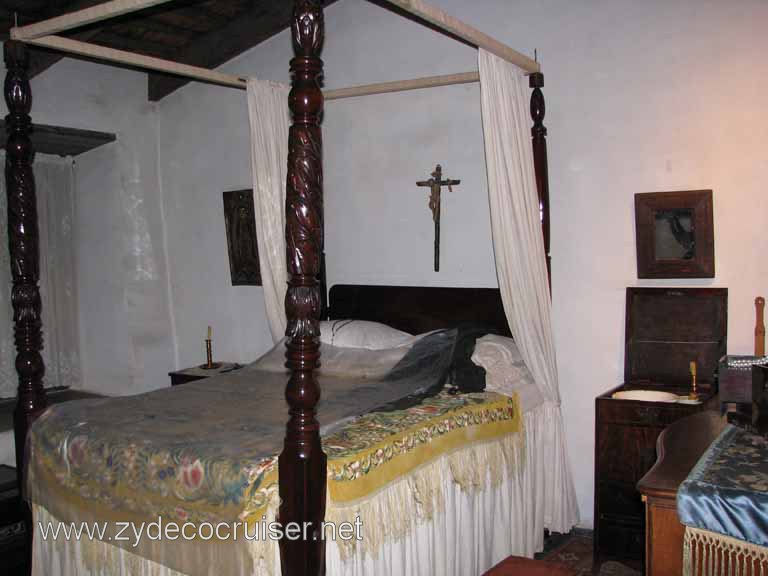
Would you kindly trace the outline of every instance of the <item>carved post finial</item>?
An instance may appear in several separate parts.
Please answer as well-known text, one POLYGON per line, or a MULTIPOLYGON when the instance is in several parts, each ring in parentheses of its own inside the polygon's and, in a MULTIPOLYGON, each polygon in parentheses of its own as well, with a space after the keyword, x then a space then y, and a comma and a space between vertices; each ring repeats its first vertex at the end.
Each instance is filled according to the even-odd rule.
POLYGON ((530 104, 530 112, 534 123, 532 131, 532 136, 547 136, 547 131, 543 123, 546 111, 545 104, 545 100, 541 89, 544 87, 544 78, 543 73, 537 72, 529 75, 529 87, 533 89, 530 104))
POLYGON ((542 90, 544 83, 544 73, 537 72, 529 75, 529 87, 533 89, 530 102, 530 111, 533 122, 531 130, 535 172, 544 241, 545 257, 551 290, 550 225, 547 143, 547 130, 543 123, 546 111, 545 102, 542 90))
POLYGON ((290 64, 293 78, 289 101, 293 122, 290 129, 286 200, 286 252, 289 282, 285 303, 287 319, 286 367, 291 371, 285 394, 289 405, 290 418, 287 424, 283 451, 279 458, 280 523, 285 526, 293 522, 302 528, 302 539, 294 540, 283 539, 280 543, 283 576, 317 576, 325 573, 325 548, 321 532, 325 509, 326 487, 326 457, 322 450, 316 413, 320 390, 315 373, 320 358, 319 323, 322 300, 318 283, 323 249, 323 194, 321 118, 324 104, 320 83, 323 72, 323 63, 319 56, 324 36, 322 3, 316 0, 298 0, 295 4, 292 27, 295 55, 290 64))
POLYGON ((28 76, 29 55, 25 45, 16 41, 9 40, 4 43, 4 59, 7 71, 4 88, 5 101, 10 114, 30 115, 32 101, 31 92, 28 76))
POLYGON ((15 364, 19 379, 17 401, 14 418, 17 470, 21 480, 24 449, 27 432, 32 422, 46 408, 46 399, 42 381, 44 368, 41 352, 43 346, 40 296, 38 284, 39 274, 39 245, 35 182, 32 167, 34 151, 30 138, 31 128, 30 113, 32 98, 28 74, 28 54, 24 44, 8 40, 4 45, 4 56, 7 72, 4 85, 4 96, 9 112, 5 119, 7 134, 5 171, 7 201, 8 235, 12 280, 12 300, 15 344, 17 352, 15 364))
POLYGON ((297 0, 294 7, 292 29, 292 35, 294 50, 297 56, 313 59, 319 59, 324 39, 324 16, 321 0, 297 0))

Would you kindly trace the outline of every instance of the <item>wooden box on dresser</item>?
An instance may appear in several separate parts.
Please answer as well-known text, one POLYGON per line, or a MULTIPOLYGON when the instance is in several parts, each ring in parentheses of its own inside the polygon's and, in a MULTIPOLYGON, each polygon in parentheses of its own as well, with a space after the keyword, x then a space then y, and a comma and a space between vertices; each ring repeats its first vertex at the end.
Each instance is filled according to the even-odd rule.
POLYGON ((596 565, 608 558, 643 560, 644 552, 644 507, 636 484, 656 461, 656 442, 660 433, 672 422, 702 410, 718 408, 715 379, 718 360, 725 354, 727 329, 727 288, 628 288, 626 297, 625 358, 624 383, 596 397, 595 432, 595 478, 594 549, 596 565), (657 390, 685 396, 691 392, 690 364, 696 362, 699 403, 655 402, 614 398, 616 392, 628 390, 657 390))

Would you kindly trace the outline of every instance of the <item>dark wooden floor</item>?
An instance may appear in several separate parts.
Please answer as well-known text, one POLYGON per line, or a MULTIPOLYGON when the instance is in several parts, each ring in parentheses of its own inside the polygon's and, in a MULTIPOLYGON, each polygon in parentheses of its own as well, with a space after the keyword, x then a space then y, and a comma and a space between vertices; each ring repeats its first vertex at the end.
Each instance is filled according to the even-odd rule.
POLYGON ((620 562, 614 560, 604 562, 599 565, 595 565, 593 554, 592 530, 574 528, 570 533, 564 534, 554 533, 545 538, 544 551, 534 557, 538 560, 546 560, 563 564, 576 571, 579 576, 640 576, 643 568, 639 562, 631 560, 620 562))

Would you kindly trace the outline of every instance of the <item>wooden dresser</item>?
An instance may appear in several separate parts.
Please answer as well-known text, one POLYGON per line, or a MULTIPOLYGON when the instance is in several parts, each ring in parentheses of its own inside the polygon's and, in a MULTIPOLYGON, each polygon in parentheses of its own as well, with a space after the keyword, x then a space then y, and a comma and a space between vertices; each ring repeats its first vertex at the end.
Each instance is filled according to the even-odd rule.
POLYGON ((687 477, 701 456, 718 436, 725 426, 725 419, 714 411, 705 411, 678 421, 665 430, 658 438, 658 460, 637 485, 645 503, 646 527, 645 576, 677 576, 682 575, 684 526, 680 523, 677 514, 676 499, 678 487, 687 477))
POLYGON ((642 559, 644 554, 645 517, 641 496, 636 487, 637 483, 656 461, 656 441, 663 430, 675 421, 703 410, 718 408, 715 384, 715 373, 719 358, 726 352, 727 310, 727 289, 699 288, 627 288, 625 344, 625 383, 596 397, 594 548, 596 565, 605 559, 642 559), (689 394, 691 379, 688 366, 691 361, 696 361, 701 404, 691 404, 617 399, 612 396, 617 391, 638 389, 665 391, 680 395, 689 394))

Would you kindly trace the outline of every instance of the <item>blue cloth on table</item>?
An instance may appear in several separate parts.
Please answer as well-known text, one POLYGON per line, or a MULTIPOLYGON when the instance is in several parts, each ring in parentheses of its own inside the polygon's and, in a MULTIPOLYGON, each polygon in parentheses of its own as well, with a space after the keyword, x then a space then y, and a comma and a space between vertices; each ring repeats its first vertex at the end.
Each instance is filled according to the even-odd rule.
POLYGON ((678 490, 677 501, 678 516, 683 524, 721 534, 762 546, 768 546, 768 439, 733 426, 727 426, 706 451, 678 490))

